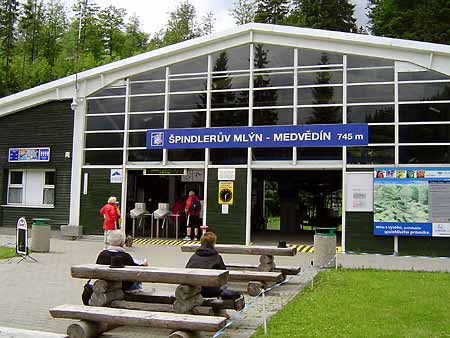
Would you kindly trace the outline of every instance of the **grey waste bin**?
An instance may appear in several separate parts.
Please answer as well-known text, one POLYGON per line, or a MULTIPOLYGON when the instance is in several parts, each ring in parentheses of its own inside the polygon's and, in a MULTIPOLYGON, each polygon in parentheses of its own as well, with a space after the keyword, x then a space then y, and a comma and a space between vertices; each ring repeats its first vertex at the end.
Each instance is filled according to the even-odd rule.
POLYGON ((314 238, 314 255, 313 262, 314 266, 319 267, 326 267, 330 266, 333 261, 336 254, 336 241, 335 228, 316 228, 314 238))
POLYGON ((33 252, 50 252, 50 246, 51 228, 49 224, 50 219, 42 218, 34 218, 32 225, 32 243, 31 248, 33 252))

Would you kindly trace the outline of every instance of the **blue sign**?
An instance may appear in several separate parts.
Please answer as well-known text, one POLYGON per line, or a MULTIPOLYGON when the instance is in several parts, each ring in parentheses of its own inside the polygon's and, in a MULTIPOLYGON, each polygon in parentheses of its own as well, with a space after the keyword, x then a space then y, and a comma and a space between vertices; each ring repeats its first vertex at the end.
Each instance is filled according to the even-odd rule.
POLYGON ((235 148, 258 147, 328 147, 351 146, 364 146, 368 144, 368 128, 367 124, 328 124, 324 125, 294 125, 272 126, 242 127, 198 128, 170 129, 156 129, 147 131, 146 145, 148 149, 182 149, 205 148, 235 148))
POLYGON ((8 158, 9 162, 50 162, 50 148, 46 147, 46 148, 9 148, 9 154, 8 158))
POLYGON ((408 223, 386 222, 374 222, 374 235, 389 236, 410 236, 431 237, 433 234, 433 227, 432 223, 408 223))

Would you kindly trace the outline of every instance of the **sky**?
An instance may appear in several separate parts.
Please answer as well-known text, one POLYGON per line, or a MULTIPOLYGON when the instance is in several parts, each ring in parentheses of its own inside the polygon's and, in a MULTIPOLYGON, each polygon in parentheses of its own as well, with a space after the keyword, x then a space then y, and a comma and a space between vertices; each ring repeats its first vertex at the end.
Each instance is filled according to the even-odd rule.
MULTIPOLYGON (((144 31, 151 34, 163 28, 168 20, 168 14, 176 8, 182 0, 96 0, 97 4, 102 8, 111 4, 117 7, 126 8, 128 15, 136 13, 140 19, 144 31)), ((198 16, 201 17, 207 12, 212 11, 215 15, 215 31, 222 31, 234 27, 234 20, 229 14, 229 10, 233 5, 234 0, 189 0, 194 5, 198 12, 198 16)), ((365 14, 368 0, 351 0, 352 3, 356 5, 355 10, 355 15, 358 21, 358 26, 367 24, 367 18, 365 14)), ((68 7, 71 7, 75 0, 65 0, 68 7)))

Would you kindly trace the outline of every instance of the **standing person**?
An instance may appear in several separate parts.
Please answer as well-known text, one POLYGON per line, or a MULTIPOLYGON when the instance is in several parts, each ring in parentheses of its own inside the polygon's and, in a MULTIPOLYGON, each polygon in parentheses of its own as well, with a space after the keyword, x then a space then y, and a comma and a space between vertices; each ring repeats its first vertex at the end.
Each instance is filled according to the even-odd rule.
POLYGON ((104 238, 105 248, 107 248, 108 244, 108 238, 109 232, 116 229, 116 222, 119 218, 120 217, 117 211, 116 203, 117 201, 116 197, 110 196, 107 203, 100 209, 100 213, 104 218, 103 222, 104 238))
POLYGON ((194 235, 196 239, 198 238, 199 226, 200 226, 199 222, 199 218, 201 210, 201 205, 199 197, 195 193, 195 191, 191 190, 186 201, 185 210, 187 217, 187 235, 184 240, 191 240, 192 228, 194 228, 194 235))

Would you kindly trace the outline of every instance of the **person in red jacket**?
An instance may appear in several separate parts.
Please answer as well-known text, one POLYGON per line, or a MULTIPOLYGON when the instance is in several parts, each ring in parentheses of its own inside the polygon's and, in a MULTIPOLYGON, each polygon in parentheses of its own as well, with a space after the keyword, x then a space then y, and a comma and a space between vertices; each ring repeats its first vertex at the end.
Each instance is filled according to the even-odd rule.
POLYGON ((103 223, 104 237, 105 249, 108 245, 108 234, 111 230, 115 230, 116 229, 117 221, 120 217, 119 213, 118 213, 116 204, 117 200, 116 197, 111 196, 108 200, 107 204, 106 204, 100 209, 100 213, 104 218, 103 223))
POLYGON ((199 226, 200 226, 199 222, 200 220, 199 218, 201 209, 201 205, 199 197, 195 195, 195 193, 192 189, 189 193, 188 199, 186 201, 185 210, 187 217, 187 235, 184 240, 191 240, 192 226, 194 229, 194 234, 196 239, 198 238, 199 226))

